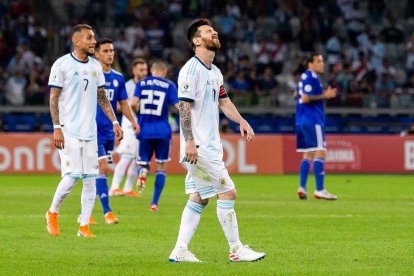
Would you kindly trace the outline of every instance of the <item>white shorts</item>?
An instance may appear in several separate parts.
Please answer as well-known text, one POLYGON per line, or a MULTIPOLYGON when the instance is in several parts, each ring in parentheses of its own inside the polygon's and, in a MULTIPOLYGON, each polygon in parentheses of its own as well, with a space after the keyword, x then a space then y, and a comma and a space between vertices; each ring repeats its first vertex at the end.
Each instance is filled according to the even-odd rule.
POLYGON ((200 156, 196 164, 185 163, 187 167, 188 172, 185 181, 185 188, 186 194, 190 194, 198 192, 201 198, 204 199, 212 197, 218 194, 224 193, 231 190, 235 187, 234 183, 230 177, 226 168, 223 161, 208 160, 200 156))
POLYGON ((59 149, 59 153, 61 161, 61 173, 62 177, 68 174, 79 177, 82 177, 82 175, 96 175, 99 173, 98 162, 98 153, 97 140, 82 140, 66 135, 64 137, 64 149, 60 150, 59 149))
POLYGON ((120 154, 123 155, 127 155, 134 159, 137 157, 138 145, 139 142, 135 135, 135 134, 131 135, 125 135, 118 146, 115 151, 120 154))

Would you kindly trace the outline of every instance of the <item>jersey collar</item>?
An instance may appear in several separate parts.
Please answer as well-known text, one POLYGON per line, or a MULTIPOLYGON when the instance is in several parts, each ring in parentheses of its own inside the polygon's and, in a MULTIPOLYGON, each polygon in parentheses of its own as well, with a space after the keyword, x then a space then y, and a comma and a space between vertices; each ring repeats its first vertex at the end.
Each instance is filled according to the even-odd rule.
POLYGON ((87 60, 83 61, 82 61, 75 57, 77 56, 73 55, 72 51, 70 54, 72 58, 81 63, 87 63, 89 60, 89 56, 87 60))
POLYGON ((211 70, 212 68, 207 66, 196 56, 194 56, 206 69, 211 70))

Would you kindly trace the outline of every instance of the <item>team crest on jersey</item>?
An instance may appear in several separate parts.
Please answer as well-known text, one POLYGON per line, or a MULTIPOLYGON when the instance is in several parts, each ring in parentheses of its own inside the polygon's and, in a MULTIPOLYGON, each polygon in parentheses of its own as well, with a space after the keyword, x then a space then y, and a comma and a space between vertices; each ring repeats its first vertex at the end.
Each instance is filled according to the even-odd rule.
POLYGON ((97 78, 97 72, 95 71, 92 72, 92 77, 95 78, 97 78))
POLYGON ((71 165, 71 164, 69 160, 68 159, 65 163, 65 165, 68 169, 71 165))
POLYGON ((220 185, 225 186, 226 185, 226 181, 225 178, 223 178, 219 179, 219 181, 220 185))
POLYGON ((180 89, 182 93, 189 93, 190 91, 190 85, 188 83, 184 83, 183 86, 182 84, 180 89))
POLYGON ((113 81, 113 85, 114 87, 118 87, 119 86, 119 82, 115 79, 113 81))
POLYGON ((312 86, 309 84, 307 84, 307 86, 306 84, 304 88, 305 92, 311 92, 312 90, 312 86))

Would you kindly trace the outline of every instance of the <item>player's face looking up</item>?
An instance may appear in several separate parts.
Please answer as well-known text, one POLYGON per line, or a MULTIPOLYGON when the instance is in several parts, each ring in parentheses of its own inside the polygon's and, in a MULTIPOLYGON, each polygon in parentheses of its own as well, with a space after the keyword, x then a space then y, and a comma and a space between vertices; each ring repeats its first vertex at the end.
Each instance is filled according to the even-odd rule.
POLYGON ((106 44, 101 44, 97 50, 96 51, 95 55, 98 60, 107 66, 111 66, 113 64, 114 58, 114 48, 112 43, 104 43, 106 44))
POLYGON ((204 47, 208 50, 213 51, 215 51, 221 48, 221 44, 218 37, 218 33, 210 26, 206 25, 201 25, 203 26, 198 27, 198 31, 196 35, 194 36, 193 41, 194 45, 198 47, 204 47))
POLYGON ((81 52, 87 55, 93 55, 94 53, 96 41, 93 31, 88 29, 83 29, 79 32, 75 32, 72 38, 72 42, 73 42, 75 48, 79 50, 81 52))
POLYGON ((320 55, 318 55, 313 57, 313 61, 308 63, 309 69, 318 74, 322 74, 324 71, 324 61, 322 56, 320 55))

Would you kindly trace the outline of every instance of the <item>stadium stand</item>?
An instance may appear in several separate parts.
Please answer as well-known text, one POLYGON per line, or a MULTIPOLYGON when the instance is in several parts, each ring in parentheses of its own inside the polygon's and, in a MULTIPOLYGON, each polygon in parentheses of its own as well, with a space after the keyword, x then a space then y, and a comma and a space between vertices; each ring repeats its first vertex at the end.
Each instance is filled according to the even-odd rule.
POLYGON ((51 1, 33 0, 8 0, 0 2, 0 112, 4 131, 52 131, 48 114, 48 89, 46 85, 51 62, 57 57, 69 51, 70 29, 76 23, 86 22, 95 27, 97 35, 113 37, 117 53, 115 68, 128 75, 129 62, 136 57, 152 58, 161 57, 168 61, 171 68, 169 78, 176 81, 178 72, 183 63, 192 53, 185 40, 185 30, 190 21, 198 17, 211 18, 220 34, 222 49, 217 55, 215 61, 225 75, 225 84, 234 101, 241 104, 241 112, 247 115, 258 133, 293 133, 294 103, 291 94, 303 68, 303 58, 313 50, 324 54, 328 68, 323 79, 324 85, 336 86, 340 96, 328 103, 327 131, 334 133, 396 133, 414 122, 412 109, 414 101, 414 5, 408 0, 397 1, 371 0, 326 0, 304 1, 299 0, 219 1, 194 1, 178 0, 174 1, 90 0, 51 1), (248 87, 240 96, 235 87, 248 87), (24 79, 16 78, 15 74, 23 74, 24 79), (273 79, 265 72, 273 72, 273 79))

